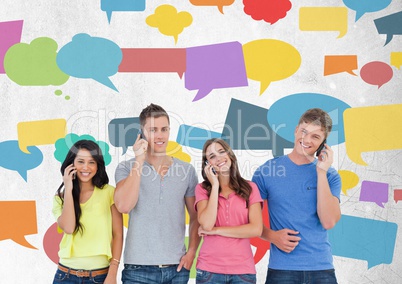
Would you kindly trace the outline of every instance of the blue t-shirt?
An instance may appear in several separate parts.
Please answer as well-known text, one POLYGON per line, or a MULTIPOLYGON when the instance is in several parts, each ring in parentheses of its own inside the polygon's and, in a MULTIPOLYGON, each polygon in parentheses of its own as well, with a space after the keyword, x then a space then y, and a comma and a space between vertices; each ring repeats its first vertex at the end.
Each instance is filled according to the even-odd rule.
MULTIPOLYGON (((260 191, 262 199, 268 199, 268 206, 271 230, 291 229, 299 232, 300 241, 298 246, 290 253, 286 253, 279 249, 273 244, 271 244, 269 263, 269 268, 283 270, 295 270, 299 271, 316 270, 324 270, 333 268, 333 262, 330 244, 328 240, 327 230, 321 225, 317 212, 317 182, 316 161, 309 164, 297 165, 290 160, 288 156, 282 156, 269 160, 257 169, 253 176, 252 181, 256 183, 260 191)), ((341 180, 339 175, 335 169, 331 167, 327 173, 327 177, 332 194, 339 199, 341 188, 341 180)))

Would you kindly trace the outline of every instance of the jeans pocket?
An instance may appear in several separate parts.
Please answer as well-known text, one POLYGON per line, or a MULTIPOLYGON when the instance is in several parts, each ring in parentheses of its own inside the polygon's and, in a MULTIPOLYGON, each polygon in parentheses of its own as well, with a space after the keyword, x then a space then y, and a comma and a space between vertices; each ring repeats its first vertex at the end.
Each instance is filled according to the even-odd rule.
POLYGON ((54 277, 54 283, 62 282, 67 278, 68 274, 58 269, 56 272, 56 273, 54 277))
POLYGON ((210 280, 212 276, 212 273, 203 270, 197 269, 196 272, 196 283, 209 283, 210 280))
POLYGON ((105 280, 107 276, 107 274, 102 274, 91 278, 91 281, 94 283, 104 283, 105 280))
POLYGON ((239 275, 238 275, 241 280, 245 282, 243 283, 253 283, 255 284, 256 282, 256 274, 241 274, 239 275))

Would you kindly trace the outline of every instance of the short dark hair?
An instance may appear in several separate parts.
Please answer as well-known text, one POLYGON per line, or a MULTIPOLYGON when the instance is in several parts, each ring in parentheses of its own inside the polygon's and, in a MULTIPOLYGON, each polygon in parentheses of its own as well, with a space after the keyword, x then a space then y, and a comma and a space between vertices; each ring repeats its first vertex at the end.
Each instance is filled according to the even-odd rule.
POLYGON ((163 116, 167 118, 170 125, 169 115, 167 113, 161 106, 154 104, 151 103, 151 104, 144 108, 141 112, 139 117, 140 119, 140 124, 142 128, 145 125, 146 121, 146 119, 151 117, 156 118, 163 117, 163 116))
POLYGON ((308 109, 300 118, 298 125, 299 123, 299 125, 304 122, 307 123, 312 123, 312 124, 321 126, 324 130, 326 136, 327 138, 332 129, 332 120, 328 113, 323 110, 319 108, 311 108, 313 109, 308 109))

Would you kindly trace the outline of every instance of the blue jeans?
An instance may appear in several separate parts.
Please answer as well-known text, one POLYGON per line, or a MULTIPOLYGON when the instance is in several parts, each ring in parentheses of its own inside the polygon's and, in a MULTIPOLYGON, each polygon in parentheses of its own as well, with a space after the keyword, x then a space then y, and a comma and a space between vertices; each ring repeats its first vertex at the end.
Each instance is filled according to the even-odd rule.
POLYGON ((58 268, 54 277, 53 284, 63 283, 64 284, 87 284, 100 283, 104 283, 105 280, 107 276, 107 273, 95 276, 96 277, 79 277, 75 275, 64 272, 59 269, 58 268))
POLYGON ((179 273, 177 270, 178 265, 174 265, 164 268, 160 268, 156 266, 148 265, 142 265, 124 264, 124 268, 122 272, 122 282, 125 284, 187 284, 190 276, 190 271, 182 267, 179 273))
POLYGON ((280 270, 272 269, 268 268, 268 270, 265 284, 325 284, 329 283, 332 284, 337 284, 337 282, 334 269, 314 271, 298 271, 280 270))
POLYGON ((256 275, 254 274, 225 274, 213 273, 206 271, 198 269, 197 268, 196 279, 196 283, 203 283, 224 284, 228 283, 233 284, 256 283, 256 275))

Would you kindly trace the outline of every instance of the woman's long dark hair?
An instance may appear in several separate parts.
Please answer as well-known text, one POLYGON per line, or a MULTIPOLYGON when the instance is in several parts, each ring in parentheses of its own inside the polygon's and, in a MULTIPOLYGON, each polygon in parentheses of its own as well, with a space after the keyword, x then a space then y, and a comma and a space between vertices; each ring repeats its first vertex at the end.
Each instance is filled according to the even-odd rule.
MULTIPOLYGON (((101 189, 110 181, 106 172, 105 164, 102 152, 98 144, 93 141, 89 140, 80 140, 75 143, 70 149, 60 169, 62 176, 64 175, 65 168, 70 165, 73 164, 79 150, 84 149, 88 150, 97 164, 97 171, 92 180, 93 185, 101 189)), ((84 228, 80 222, 81 213, 82 214, 79 200, 80 196, 81 189, 79 183, 78 178, 73 179, 73 189, 72 191, 74 207, 76 224, 74 232, 75 233, 79 231, 82 233, 84 228)), ((64 202, 64 181, 57 190, 57 194, 62 201, 62 205, 64 202)))
MULTIPOLYGON (((237 159, 234 153, 228 144, 224 140, 217 138, 213 138, 206 141, 203 147, 202 156, 202 167, 201 171, 203 179, 202 186, 207 192, 209 197, 211 192, 212 187, 204 171, 206 158, 206 151, 209 146, 214 143, 219 143, 227 153, 231 161, 230 175, 229 184, 230 188, 234 190, 236 194, 246 200, 246 205, 248 208, 249 199, 252 189, 250 185, 240 174, 238 167, 237 159)), ((219 192, 221 191, 221 187, 219 187, 219 192)))

